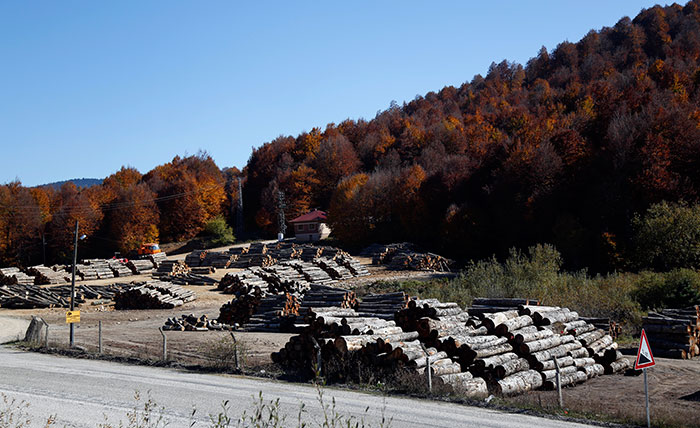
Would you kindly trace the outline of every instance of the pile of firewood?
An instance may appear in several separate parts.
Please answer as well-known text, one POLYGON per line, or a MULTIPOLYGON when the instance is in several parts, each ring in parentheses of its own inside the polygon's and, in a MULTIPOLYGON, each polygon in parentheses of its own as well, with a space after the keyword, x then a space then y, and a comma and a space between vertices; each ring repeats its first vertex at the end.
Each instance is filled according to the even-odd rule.
POLYGON ((39 285, 58 284, 66 283, 71 281, 71 274, 65 271, 56 271, 44 265, 40 265, 36 266, 33 266, 27 269, 28 274, 35 277, 35 284, 39 285))
POLYGON ((6 285, 0 285, 0 307, 12 309, 32 309, 37 308, 68 307, 69 301, 49 289, 42 288, 33 284, 8 284, 6 285))
POLYGON ((165 277, 189 273, 189 268, 184 261, 172 260, 163 260, 158 266, 156 272, 152 275, 160 277, 165 277))
POLYGON ((700 306, 694 306, 682 309, 667 309, 657 312, 649 312, 648 316, 643 318, 643 326, 654 356, 669 358, 689 359, 700 355, 700 306))
POLYGON ((35 282, 35 277, 27 275, 18 268, 14 267, 7 268, 0 268, 0 284, 13 285, 11 284, 29 285, 33 285, 35 282))
POLYGON ((126 287, 114 296, 115 305, 115 309, 171 309, 196 299, 196 295, 192 292, 179 286, 168 282, 160 281, 150 281, 143 283, 133 283, 131 287, 126 287))
POLYGON ((183 315, 179 318, 176 317, 168 318, 163 326, 163 330, 176 331, 189 331, 232 330, 235 328, 230 325, 220 323, 216 320, 209 320, 205 314, 199 317, 192 314, 188 315, 183 315))

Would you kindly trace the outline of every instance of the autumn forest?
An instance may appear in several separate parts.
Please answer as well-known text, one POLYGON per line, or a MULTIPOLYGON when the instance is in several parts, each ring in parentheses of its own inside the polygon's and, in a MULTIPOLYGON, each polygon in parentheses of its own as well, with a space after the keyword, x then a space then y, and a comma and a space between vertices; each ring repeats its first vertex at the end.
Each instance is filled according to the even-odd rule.
POLYGON ((238 178, 242 181, 243 218, 247 237, 273 237, 277 231, 277 194, 282 190, 286 203, 285 216, 288 220, 313 208, 326 209, 336 242, 354 249, 373 242, 410 241, 460 261, 506 255, 511 247, 524 248, 537 243, 551 243, 560 251, 569 268, 603 272, 629 268, 633 218, 659 201, 698 203, 700 196, 700 0, 683 6, 655 7, 599 30, 593 30, 577 43, 563 42, 550 52, 543 48, 525 65, 508 62, 492 63, 487 73, 457 87, 448 86, 400 105, 393 103, 371 120, 347 120, 295 136, 282 136, 255 149, 244 169, 220 168, 206 152, 173 160, 144 174, 127 166, 105 179, 101 185, 81 189, 69 182, 61 187, 25 187, 17 182, 0 186, 0 266, 65 261, 72 250, 73 228, 77 219, 88 238, 84 247, 95 257, 128 250, 146 241, 174 242, 196 237, 210 220, 221 215, 233 226, 237 218, 238 178))

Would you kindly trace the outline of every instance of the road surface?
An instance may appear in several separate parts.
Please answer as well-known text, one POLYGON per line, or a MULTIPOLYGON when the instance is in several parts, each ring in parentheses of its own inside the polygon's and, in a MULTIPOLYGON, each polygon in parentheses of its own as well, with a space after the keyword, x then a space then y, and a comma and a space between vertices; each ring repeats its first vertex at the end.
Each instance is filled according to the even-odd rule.
MULTIPOLYGON (((252 409, 253 399, 261 390, 266 401, 279 398, 281 411, 288 416, 284 426, 295 426, 301 402, 305 403, 306 419, 315 427, 314 421, 322 422, 317 390, 310 386, 251 378, 193 373, 170 369, 127 365, 103 361, 76 359, 26 352, 0 346, 0 394, 28 402, 33 427, 43 427, 49 415, 57 415, 56 427, 96 427, 107 419, 116 426, 120 420, 126 422, 126 414, 135 407, 134 393, 149 394, 159 407, 165 407, 169 427, 190 427, 193 405, 196 410, 194 427, 211 427, 209 416, 218 414, 224 401, 228 399, 231 407, 229 414, 236 420, 245 409, 252 409)), ((323 396, 328 404, 335 398, 337 412, 347 416, 364 417, 369 426, 378 427, 383 413, 393 419, 390 426, 395 428, 412 427, 536 427, 540 428, 587 427, 584 425, 441 402, 390 397, 326 388, 323 396)), ((0 414, 5 410, 0 398, 0 414)))

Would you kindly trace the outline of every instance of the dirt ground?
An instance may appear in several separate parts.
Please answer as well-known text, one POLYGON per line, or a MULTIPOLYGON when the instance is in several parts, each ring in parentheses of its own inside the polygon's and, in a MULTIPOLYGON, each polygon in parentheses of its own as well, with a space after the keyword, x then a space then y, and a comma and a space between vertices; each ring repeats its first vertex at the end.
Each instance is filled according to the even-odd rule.
MULTIPOLYGON (((115 311, 112 306, 89 301, 81 306, 81 323, 76 325, 75 334, 76 344, 89 352, 98 351, 98 322, 102 321, 103 346, 105 354, 156 360, 160 359, 162 350, 162 337, 158 329, 167 318, 184 314, 206 315, 216 319, 221 305, 231 299, 231 295, 223 295, 210 286, 185 286, 197 293, 197 300, 171 310, 131 310, 115 311)), ((687 361, 683 360, 657 359, 657 365, 648 370, 653 425, 700 426, 700 360, 687 361)), ((639 423, 644 423, 644 393, 642 376, 632 377, 616 375, 597 378, 575 387, 565 388, 563 393, 565 406, 572 413, 586 416, 597 415, 639 423)), ((186 364, 206 364, 202 356, 220 340, 230 337, 228 332, 184 332, 166 331, 169 359, 186 364)), ((278 333, 235 332, 236 339, 243 342, 247 353, 246 364, 250 367, 263 367, 270 364, 270 353, 283 347, 291 335, 278 333)), ((65 321, 65 309, 12 310, 0 308, 0 315, 29 319, 33 314, 42 317, 50 326, 49 342, 51 346, 68 346, 69 329, 65 321)), ((340 286, 350 287, 379 280, 424 279, 444 275, 424 272, 391 272, 382 267, 371 266, 371 259, 359 259, 367 266, 372 276, 350 280, 340 286)), ((506 404, 547 409, 556 407, 557 399, 555 392, 536 391, 525 395, 505 400, 506 404)), ((136 276, 125 278, 84 282, 88 284, 103 284, 143 280, 148 278, 136 276)), ((218 269, 213 277, 218 279, 237 269, 218 269)))

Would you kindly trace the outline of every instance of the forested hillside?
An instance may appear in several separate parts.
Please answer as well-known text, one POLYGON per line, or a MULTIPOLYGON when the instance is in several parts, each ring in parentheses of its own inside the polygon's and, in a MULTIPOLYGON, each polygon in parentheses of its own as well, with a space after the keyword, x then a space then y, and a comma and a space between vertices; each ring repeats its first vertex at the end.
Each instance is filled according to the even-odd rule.
POLYGON ((412 241, 459 260, 506 254, 509 248, 548 242, 559 248, 570 268, 588 267, 597 273, 625 267, 632 236, 631 224, 634 216, 660 200, 697 203, 700 190, 700 0, 683 6, 655 7, 598 31, 592 31, 577 43, 563 42, 550 53, 544 48, 524 66, 505 61, 491 66, 485 76, 478 76, 459 87, 446 87, 400 106, 394 103, 371 120, 348 120, 296 136, 282 136, 254 150, 244 171, 220 169, 206 153, 172 161, 143 175, 128 167, 107 178, 102 185, 80 190, 69 184, 56 191, 49 188, 25 188, 16 182, 0 187, 0 264, 41 261, 43 235, 51 258, 61 258, 70 248, 72 227, 78 218, 90 237, 88 247, 97 250, 127 249, 145 239, 178 240, 194 237, 212 217, 224 213, 230 220, 237 187, 231 177, 243 176, 244 215, 248 230, 272 236, 277 227, 277 189, 285 192, 287 220, 315 207, 327 210, 335 237, 357 247, 371 242, 412 241))
POLYGON ((699 106, 700 2, 693 1, 684 6, 656 7, 642 11, 635 19, 623 18, 612 27, 590 32, 577 43, 562 42, 551 53, 543 49, 524 66, 505 61, 491 66, 488 73, 458 87, 447 87, 401 106, 393 105, 370 121, 349 120, 294 137, 281 137, 255 150, 248 165, 248 183, 245 189, 249 219, 262 228, 274 228, 273 190, 278 186, 289 197, 291 216, 315 206, 328 208, 334 234, 343 240, 360 244, 375 241, 411 240, 459 258, 478 258, 539 242, 553 243, 572 267, 587 266, 597 271, 618 268, 630 238, 630 222, 634 214, 661 200, 696 202, 700 188, 700 111, 699 106))

